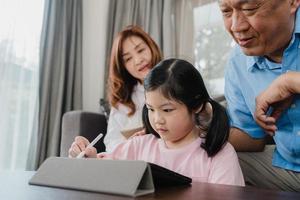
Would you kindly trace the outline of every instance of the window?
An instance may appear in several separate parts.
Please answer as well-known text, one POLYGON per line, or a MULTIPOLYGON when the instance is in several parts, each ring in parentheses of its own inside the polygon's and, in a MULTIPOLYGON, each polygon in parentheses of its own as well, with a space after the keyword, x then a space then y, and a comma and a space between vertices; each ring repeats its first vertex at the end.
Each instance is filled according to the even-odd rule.
POLYGON ((222 16, 217 2, 216 0, 193 0, 194 30, 194 35, 195 45, 194 49, 195 63, 196 68, 200 71, 203 77, 210 94, 214 97, 216 97, 224 94, 224 71, 230 51, 234 45, 234 42, 224 28, 222 16))
POLYGON ((35 145, 32 139, 32 135, 37 126, 38 91, 39 51, 39 45, 43 14, 43 1, 39 0, 29 0, 25 1, 19 0, 0 0, 1 4, 0 9, 0 22, 1 26, 0 33, 0 136, 1 140, 0 151, 0 169, 25 169, 29 153, 29 149, 30 145, 35 145))

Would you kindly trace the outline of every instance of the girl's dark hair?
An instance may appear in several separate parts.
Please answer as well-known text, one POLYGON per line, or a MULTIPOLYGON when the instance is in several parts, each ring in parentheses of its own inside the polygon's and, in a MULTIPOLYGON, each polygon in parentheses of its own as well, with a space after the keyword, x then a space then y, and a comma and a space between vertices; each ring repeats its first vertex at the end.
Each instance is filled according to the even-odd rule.
MULTIPOLYGON (((175 59, 168 59, 160 62, 149 72, 144 81, 145 92, 153 91, 157 89, 167 98, 185 104, 189 112, 194 112, 202 106, 200 113, 205 110, 205 106, 208 102, 212 107, 212 118, 208 125, 197 124, 202 130, 206 131, 205 141, 200 146, 206 150, 208 156, 213 156, 220 151, 224 144, 227 142, 229 134, 229 120, 225 108, 215 101, 210 98, 200 74, 194 66, 185 60, 175 59)), ((144 105, 143 112, 143 122, 147 133, 151 133, 159 137, 158 133, 152 128, 149 121, 147 108, 144 105)), ((199 117, 197 113, 194 117, 199 117)), ((196 122, 200 123, 197 119, 196 122)))

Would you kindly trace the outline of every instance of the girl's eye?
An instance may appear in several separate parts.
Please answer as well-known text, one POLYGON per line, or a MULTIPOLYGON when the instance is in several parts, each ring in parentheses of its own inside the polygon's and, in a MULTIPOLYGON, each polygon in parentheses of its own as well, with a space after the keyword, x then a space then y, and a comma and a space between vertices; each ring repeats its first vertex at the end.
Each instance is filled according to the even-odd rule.
POLYGON ((164 112, 171 112, 175 109, 163 109, 164 112))

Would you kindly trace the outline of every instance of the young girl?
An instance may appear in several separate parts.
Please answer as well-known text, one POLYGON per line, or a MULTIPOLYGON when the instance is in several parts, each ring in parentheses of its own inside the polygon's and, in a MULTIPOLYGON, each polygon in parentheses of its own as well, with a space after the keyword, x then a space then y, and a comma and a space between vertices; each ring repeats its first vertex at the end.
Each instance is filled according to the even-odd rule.
POLYGON ((109 152, 118 144, 125 140, 124 134, 129 131, 134 132, 134 129, 139 128, 143 126, 141 117, 142 115, 142 109, 145 102, 144 91, 142 84, 145 77, 155 64, 156 64, 161 60, 162 56, 158 47, 150 36, 140 28, 136 26, 128 26, 118 34, 113 43, 110 61, 110 68, 108 82, 108 96, 111 107, 107 131, 104 141, 106 147, 106 151, 109 152))
POLYGON ((204 84, 200 73, 195 69, 193 65, 183 60, 175 59, 169 59, 161 62, 148 74, 144 81, 146 105, 144 108, 143 119, 147 134, 142 136, 134 137, 116 147, 113 152, 96 154, 95 148, 85 148, 89 142, 78 136, 70 149, 70 157, 74 157, 84 150, 87 157, 92 157, 118 159, 141 160, 154 163, 190 177, 197 182, 204 182, 244 186, 244 181, 236 153, 233 148, 227 141, 229 133, 229 128, 228 119, 224 108, 216 102, 210 98, 204 84))

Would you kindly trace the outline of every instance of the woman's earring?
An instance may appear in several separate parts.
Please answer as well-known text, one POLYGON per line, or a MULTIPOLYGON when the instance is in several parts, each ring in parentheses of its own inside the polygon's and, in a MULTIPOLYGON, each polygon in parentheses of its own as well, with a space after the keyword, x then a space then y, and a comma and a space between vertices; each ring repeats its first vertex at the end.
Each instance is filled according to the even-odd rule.
POLYGON ((205 138, 206 137, 206 133, 202 132, 199 134, 200 139, 201 138, 205 138))

